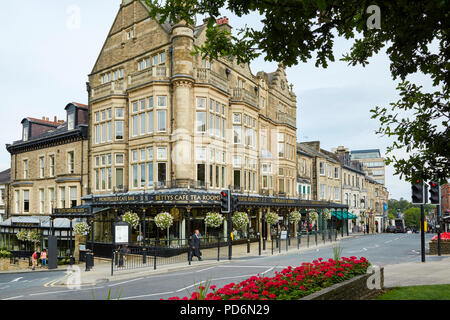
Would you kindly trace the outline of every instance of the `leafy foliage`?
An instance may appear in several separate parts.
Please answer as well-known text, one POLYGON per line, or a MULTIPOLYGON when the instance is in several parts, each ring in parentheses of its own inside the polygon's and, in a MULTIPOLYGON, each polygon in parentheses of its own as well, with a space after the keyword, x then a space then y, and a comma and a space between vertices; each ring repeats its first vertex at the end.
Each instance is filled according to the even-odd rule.
POLYGON ((371 110, 372 118, 380 120, 380 127, 377 133, 396 139, 387 151, 386 163, 394 165, 395 173, 409 181, 419 178, 442 181, 450 175, 449 121, 450 117, 449 91, 450 67, 449 33, 450 25, 450 2, 445 0, 429 1, 400 1, 380 0, 375 3, 380 8, 380 29, 368 28, 367 22, 373 18, 373 12, 367 10, 374 2, 363 0, 299 0, 295 1, 225 0, 167 0, 163 2, 156 0, 145 0, 151 11, 150 15, 161 23, 168 21, 174 24, 183 21, 193 27, 197 15, 206 16, 206 43, 196 46, 193 54, 199 54, 212 60, 222 57, 234 57, 238 63, 248 63, 263 54, 265 60, 281 63, 287 67, 311 60, 315 54, 315 66, 327 68, 329 61, 334 62, 333 45, 336 36, 354 40, 351 50, 340 59, 353 66, 368 64, 371 57, 385 48, 389 58, 392 78, 402 80, 398 87, 401 99, 391 105, 390 109, 378 106, 371 110), (225 29, 216 27, 215 23, 224 7, 240 18, 256 14, 261 15, 262 29, 246 26, 237 30, 237 35, 228 34, 225 29), (421 87, 406 81, 407 77, 419 71, 430 78, 437 89, 434 93, 423 93, 421 87), (400 158, 393 153, 397 150, 405 151, 405 158, 400 158), (398 116, 405 112, 413 115, 398 116))

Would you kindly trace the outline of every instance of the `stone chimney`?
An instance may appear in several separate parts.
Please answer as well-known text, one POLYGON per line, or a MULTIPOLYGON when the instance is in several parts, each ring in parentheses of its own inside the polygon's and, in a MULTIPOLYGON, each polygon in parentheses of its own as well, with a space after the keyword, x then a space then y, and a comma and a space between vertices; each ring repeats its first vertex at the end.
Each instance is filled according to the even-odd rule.
POLYGON ((224 17, 218 18, 216 21, 216 25, 218 26, 219 30, 226 30, 229 34, 231 38, 231 32, 232 28, 229 24, 229 20, 225 15, 224 17))
POLYGON ((317 151, 321 152, 320 151, 320 141, 313 141, 309 142, 303 142, 306 144, 311 147, 317 151))

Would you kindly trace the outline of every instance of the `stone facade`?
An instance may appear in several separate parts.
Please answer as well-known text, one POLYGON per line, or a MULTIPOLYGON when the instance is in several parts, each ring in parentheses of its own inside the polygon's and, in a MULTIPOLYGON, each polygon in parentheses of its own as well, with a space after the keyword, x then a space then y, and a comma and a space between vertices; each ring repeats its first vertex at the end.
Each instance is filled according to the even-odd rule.
MULTIPOLYGON (((181 23, 175 25, 165 24, 161 25, 148 17, 148 9, 142 1, 124 1, 121 7, 89 78, 90 88, 90 131, 91 147, 90 188, 93 194, 108 194, 114 191, 137 191, 192 184, 196 187, 217 190, 231 186, 233 191, 254 194, 283 195, 296 196, 296 98, 286 78, 286 73, 281 65, 272 73, 259 72, 255 76, 247 65, 239 65, 233 60, 223 59, 208 61, 190 54, 195 45, 201 45, 205 40, 205 25, 189 27, 181 23), (265 157, 259 157, 261 151, 265 157)), ((226 22, 220 27, 231 29, 226 22)))
POLYGON ((313 166, 314 156, 308 153, 297 148, 297 193, 300 198, 306 200, 313 200, 312 193, 312 180, 313 166))
POLYGON ((303 142, 296 145, 301 150, 314 156, 312 163, 312 200, 320 200, 331 201, 337 203, 342 203, 342 192, 341 185, 342 169, 337 157, 332 153, 320 148, 320 141, 315 141, 311 142, 303 142))
POLYGON ((374 273, 370 273, 357 276, 353 278, 324 289, 307 296, 299 300, 370 300, 375 298, 384 292, 384 268, 380 268, 380 285, 379 289, 375 288, 369 288, 368 283, 370 277, 374 275, 374 273))
MULTIPOLYGON (((76 122, 73 129, 69 130, 65 121, 54 121, 47 131, 41 132, 37 135, 33 134, 6 147, 11 154, 10 212, 14 215, 50 215, 54 208, 70 208, 81 204, 81 197, 87 194, 87 164, 88 156, 87 127, 83 127, 82 122, 76 122), (86 137, 83 139, 83 131, 86 137)), ((78 107, 70 103, 66 108, 87 110, 87 106, 78 107)), ((29 122, 24 120, 27 126, 33 127, 35 120, 29 122)), ((83 117, 78 118, 82 121, 83 117)))
MULTIPOLYGON (((441 239, 441 254, 450 254, 450 241, 442 241, 441 239)), ((436 255, 438 254, 438 250, 437 241, 430 241, 429 244, 429 254, 432 255, 436 255)))

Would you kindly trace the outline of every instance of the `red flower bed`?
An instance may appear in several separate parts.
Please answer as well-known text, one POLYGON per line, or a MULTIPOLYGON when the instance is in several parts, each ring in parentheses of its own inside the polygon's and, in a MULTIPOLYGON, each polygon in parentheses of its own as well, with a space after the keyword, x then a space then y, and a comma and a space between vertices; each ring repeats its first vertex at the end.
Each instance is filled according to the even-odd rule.
MULTIPOLYGON (((441 240, 446 241, 450 241, 450 232, 445 232, 447 233, 441 233, 441 240)), ((437 235, 436 235, 430 240, 432 241, 436 241, 438 240, 437 235)))
POLYGON ((349 258, 344 257, 336 261, 332 259, 325 261, 321 258, 315 260, 311 263, 304 263, 299 267, 294 268, 290 266, 280 272, 276 272, 274 277, 268 277, 254 276, 239 283, 231 283, 217 290, 215 285, 208 288, 200 286, 198 291, 193 292, 190 297, 173 297, 168 300, 295 300, 334 284, 351 278, 358 275, 365 274, 370 264, 363 256, 359 259, 353 256, 349 258))

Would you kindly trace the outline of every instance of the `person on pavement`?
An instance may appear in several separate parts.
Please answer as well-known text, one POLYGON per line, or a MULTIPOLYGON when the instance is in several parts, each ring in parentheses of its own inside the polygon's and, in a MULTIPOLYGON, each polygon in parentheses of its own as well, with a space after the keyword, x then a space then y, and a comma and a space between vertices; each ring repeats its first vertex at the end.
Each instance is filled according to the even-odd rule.
POLYGON ((45 266, 46 268, 47 266, 47 254, 46 249, 43 249, 40 256, 41 262, 41 268, 45 266))
POLYGON ((35 269, 37 265, 37 252, 35 249, 32 255, 32 270, 36 270, 35 269))
POLYGON ((196 256, 200 262, 201 261, 202 261, 201 255, 202 256, 200 249, 200 240, 199 231, 197 228, 194 232, 194 234, 192 237, 192 242, 193 256, 196 256))

